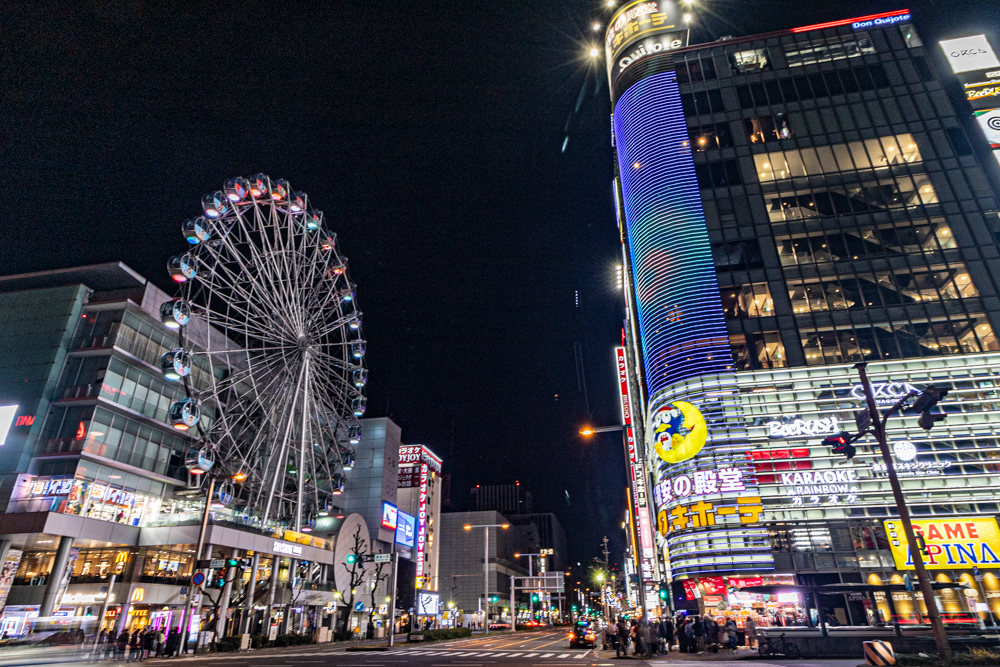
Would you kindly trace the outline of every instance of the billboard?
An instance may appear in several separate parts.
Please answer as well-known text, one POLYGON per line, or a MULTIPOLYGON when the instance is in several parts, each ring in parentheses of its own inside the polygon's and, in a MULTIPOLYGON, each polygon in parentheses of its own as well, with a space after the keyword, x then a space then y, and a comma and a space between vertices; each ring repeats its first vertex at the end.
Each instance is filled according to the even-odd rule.
POLYGON ((940 41, 940 45, 952 70, 956 74, 993 68, 1000 68, 1000 62, 989 43, 985 35, 981 34, 956 39, 940 41))
POLYGON ((392 504, 387 502, 383 502, 381 524, 382 528, 389 530, 397 530, 397 517, 398 509, 392 504))
POLYGON ((975 111, 974 115, 984 135, 992 148, 996 149, 1000 147, 1000 109, 988 109, 990 110, 975 111))
POLYGON ((439 611, 439 594, 435 592, 431 592, 419 591, 417 598, 417 608, 416 612, 418 616, 436 616, 439 611))
MULTIPOLYGON (((950 518, 913 520, 912 525, 918 540, 922 537, 926 546, 923 561, 926 569, 950 569, 978 567, 983 568, 1000 568, 1000 529, 995 518, 969 517, 948 517, 950 518)), ((901 520, 885 520, 885 530, 890 542, 890 547, 897 570, 914 570, 915 566, 907 542, 901 520)))
POLYGON ((686 44, 687 33, 676 5, 672 0, 637 0, 624 4, 610 19, 605 36, 605 58, 609 79, 612 86, 625 69, 645 56, 682 47, 686 44))
POLYGON ((416 518, 404 512, 397 510, 397 522, 395 538, 396 543, 406 547, 413 548, 415 544, 416 518))

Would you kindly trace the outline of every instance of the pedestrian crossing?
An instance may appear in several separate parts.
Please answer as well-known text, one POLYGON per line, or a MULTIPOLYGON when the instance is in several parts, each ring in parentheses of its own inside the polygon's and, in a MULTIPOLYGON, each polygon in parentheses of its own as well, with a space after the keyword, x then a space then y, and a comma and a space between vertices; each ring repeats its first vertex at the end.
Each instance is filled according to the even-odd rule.
POLYGON ((582 659, 589 655, 587 651, 575 653, 543 652, 512 652, 491 650, 469 651, 471 652, 452 650, 409 650, 401 651, 409 656, 463 657, 498 658, 532 658, 561 660, 566 659, 582 659))

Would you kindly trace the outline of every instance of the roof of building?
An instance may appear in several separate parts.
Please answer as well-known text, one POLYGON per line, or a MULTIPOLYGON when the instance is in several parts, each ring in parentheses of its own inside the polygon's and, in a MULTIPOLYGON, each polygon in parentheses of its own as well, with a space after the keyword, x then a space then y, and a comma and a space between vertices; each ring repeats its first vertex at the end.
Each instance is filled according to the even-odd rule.
POLYGON ((8 292, 56 287, 68 285, 82 284, 94 290, 115 290, 144 287, 148 281, 122 262, 109 262, 99 264, 4 276, 0 276, 0 292, 8 292))

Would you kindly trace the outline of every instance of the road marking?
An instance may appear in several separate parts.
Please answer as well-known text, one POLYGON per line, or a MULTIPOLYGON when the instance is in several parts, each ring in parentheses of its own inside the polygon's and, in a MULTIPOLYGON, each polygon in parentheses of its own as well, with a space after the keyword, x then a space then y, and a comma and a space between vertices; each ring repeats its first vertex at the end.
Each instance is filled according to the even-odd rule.
POLYGON ((575 659, 579 659, 583 658, 587 656, 587 655, 586 651, 585 653, 577 655, 575 659))
POLYGON ((511 658, 521 656, 524 654, 520 653, 511 653, 506 656, 506 657, 511 658))
POLYGON ((501 653, 494 653, 490 655, 493 657, 498 657, 505 656, 508 654, 505 652, 501 653))
POLYGON ((552 655, 556 655, 553 653, 547 653, 543 655, 538 656, 541 658, 548 658, 554 656, 552 655))
POLYGON ((559 659, 564 659, 569 657, 570 655, 569 653, 565 653, 558 656, 559 659))
POLYGON ((536 657, 540 654, 536 652, 532 652, 534 653, 528 653, 523 656, 524 657, 536 657))

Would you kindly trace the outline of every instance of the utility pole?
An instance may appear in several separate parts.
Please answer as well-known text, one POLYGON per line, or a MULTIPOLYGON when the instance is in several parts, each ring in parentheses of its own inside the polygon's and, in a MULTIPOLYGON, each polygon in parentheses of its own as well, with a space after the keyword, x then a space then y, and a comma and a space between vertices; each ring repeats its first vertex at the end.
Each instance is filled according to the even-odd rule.
POLYGON ((608 549, 608 539, 605 535, 602 540, 603 544, 604 565, 605 573, 604 581, 601 582, 601 598, 604 609, 604 614, 606 621, 610 624, 611 619, 610 618, 606 592, 606 586, 607 580, 610 575, 609 566, 609 557, 610 553, 608 549))
POLYGON ((914 565, 921 593, 926 606, 939 656, 946 662, 952 662, 952 653, 945 629, 937 607, 931 583, 924 565, 922 554, 914 533, 910 516, 887 442, 885 425, 888 417, 901 408, 905 402, 914 395, 912 392, 898 402, 883 416, 879 412, 872 387, 866 373, 866 363, 862 362, 854 365, 858 371, 864 390, 875 436, 877 440, 903 528, 914 565))

